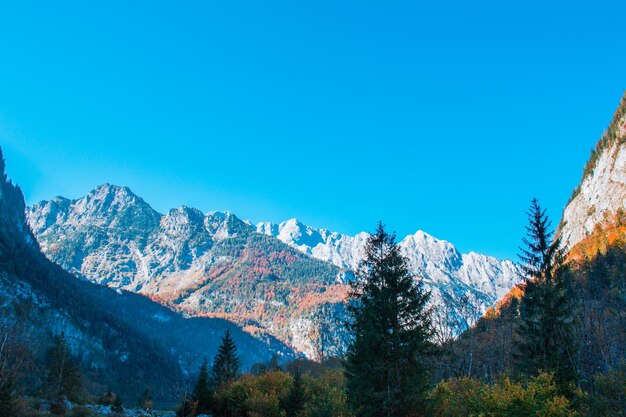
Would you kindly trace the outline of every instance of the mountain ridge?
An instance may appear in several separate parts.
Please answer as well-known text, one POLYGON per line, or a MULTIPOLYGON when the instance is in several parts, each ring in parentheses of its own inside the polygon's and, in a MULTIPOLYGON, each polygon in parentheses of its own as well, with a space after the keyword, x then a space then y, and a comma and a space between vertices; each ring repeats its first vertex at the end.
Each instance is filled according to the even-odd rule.
MULTIPOLYGON (((127 187, 103 184, 80 198, 72 200, 58 198, 38 203, 26 210, 28 220, 44 252, 53 260, 82 278, 101 284, 144 294, 187 316, 221 317, 234 321, 254 334, 270 334, 310 357, 317 357, 316 347, 321 327, 332 329, 332 354, 340 354, 347 345, 344 302, 349 291, 349 282, 363 253, 363 247, 369 235, 363 232, 353 237, 322 229, 316 229, 294 220, 288 228, 282 227, 283 236, 272 236, 279 229, 266 222, 267 233, 260 233, 261 225, 254 226, 227 211, 204 212, 184 205, 161 215, 127 187)), ((460 254, 453 245, 420 232, 403 239, 404 249, 415 273, 434 289, 434 303, 448 303, 455 312, 463 309, 468 300, 474 308, 470 322, 476 319, 499 297, 501 287, 514 286, 515 264, 476 254, 460 254)))
MULTIPOLYGON (((463 255, 452 243, 437 238, 421 230, 400 239, 399 245, 404 255, 408 258, 414 274, 427 280, 432 276, 442 279, 450 272, 459 271, 458 280, 472 287, 479 286, 484 294, 493 294, 496 299, 500 298, 514 285, 519 281, 517 275, 519 271, 513 262, 470 251, 463 255), (492 275, 501 279, 490 280, 491 287, 484 281, 488 274, 479 272, 480 264, 490 266, 492 275), (468 268, 478 273, 468 273, 468 268), (494 269, 503 270, 502 274, 494 269), (476 279, 483 279, 477 283, 476 279), (433 268, 434 263, 437 267, 433 268)), ((353 236, 345 235, 325 229, 319 229, 306 225, 295 218, 281 223, 262 222, 257 224, 258 233, 272 234, 280 240, 309 255, 334 264, 340 267, 358 270, 360 260, 364 255, 364 246, 370 235, 366 232, 360 232, 353 236)))

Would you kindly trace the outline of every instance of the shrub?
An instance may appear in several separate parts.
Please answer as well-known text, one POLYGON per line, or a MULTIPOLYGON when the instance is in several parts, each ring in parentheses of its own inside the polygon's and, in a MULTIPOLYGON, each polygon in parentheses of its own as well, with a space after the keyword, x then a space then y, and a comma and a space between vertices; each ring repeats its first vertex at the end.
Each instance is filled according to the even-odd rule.
POLYGON ((77 406, 72 409, 70 414, 68 414, 72 417, 90 417, 94 416, 93 412, 87 408, 83 406, 77 406))
POLYGON ((594 388, 592 394, 587 398, 588 409, 592 411, 588 415, 601 416, 626 416, 626 364, 622 364, 621 369, 613 370, 605 374, 594 377, 594 388))
POLYGON ((431 392, 429 396, 431 415, 438 417, 505 416, 514 417, 525 417, 529 416, 546 417, 572 417, 576 415, 569 400, 560 394, 551 374, 543 373, 525 383, 514 383, 508 378, 499 379, 495 384, 490 385, 468 377, 453 379, 439 383, 431 392))

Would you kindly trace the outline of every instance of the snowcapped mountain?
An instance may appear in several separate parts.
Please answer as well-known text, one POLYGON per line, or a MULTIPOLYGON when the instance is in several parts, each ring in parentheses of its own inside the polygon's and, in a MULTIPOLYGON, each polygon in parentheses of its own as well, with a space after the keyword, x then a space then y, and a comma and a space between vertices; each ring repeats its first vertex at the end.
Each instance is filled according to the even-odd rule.
MULTIPOLYGON (((75 201, 59 197, 27 208, 28 221, 44 253, 51 259, 81 278, 111 287, 141 293, 185 315, 221 317, 236 322, 255 335, 271 335, 310 357, 339 353, 346 347, 344 302, 349 289, 348 282, 363 256, 367 233, 350 236, 306 226, 294 219, 281 224, 262 223, 255 227, 228 212, 203 212, 184 206, 161 215, 127 188, 104 184, 75 201), (320 338, 326 338, 323 344, 330 349, 319 353, 320 338)), ((453 245, 422 232, 404 238, 401 244, 415 274, 423 279, 433 291, 433 303, 451 308, 453 315, 464 313, 471 324, 518 280, 514 263, 472 253, 460 254, 453 245)))
POLYGON ((564 211, 560 227, 561 234, 564 241, 570 248, 593 232, 596 226, 601 226, 605 223, 613 222, 615 216, 621 216, 626 209, 626 92, 609 126, 596 146, 589 161, 585 167, 580 185, 575 189, 569 202, 564 211))
MULTIPOLYGON (((520 281, 519 269, 513 262, 475 253, 461 254, 451 243, 436 238, 420 230, 414 234, 405 237, 399 244, 403 253, 407 258, 412 271, 415 276, 422 278, 428 287, 433 290, 433 300, 435 304, 444 303, 452 303, 453 309, 459 307, 458 303, 462 300, 471 304, 470 309, 474 311, 471 323, 520 281)), ((365 247, 369 234, 365 232, 350 236, 308 226, 295 219, 291 219, 279 224, 271 223, 257 223, 257 232, 273 236, 304 253, 342 268, 350 269, 356 271, 365 253, 365 247)))
MULTIPOLYGON (((338 282, 344 275, 340 269, 332 265, 309 257, 274 238, 257 233, 252 226, 228 212, 203 213, 196 209, 183 206, 161 215, 126 187, 104 184, 75 201, 58 197, 27 209, 27 218, 43 252, 51 259, 78 276, 93 282, 146 295, 187 316, 208 316, 225 318, 244 326, 246 330, 264 339, 274 336, 310 356, 314 356, 315 323, 319 321, 320 311, 331 311, 342 315, 341 303, 348 289, 345 283, 338 282)), ((334 330, 335 346, 345 346, 343 326, 338 324, 334 330)))

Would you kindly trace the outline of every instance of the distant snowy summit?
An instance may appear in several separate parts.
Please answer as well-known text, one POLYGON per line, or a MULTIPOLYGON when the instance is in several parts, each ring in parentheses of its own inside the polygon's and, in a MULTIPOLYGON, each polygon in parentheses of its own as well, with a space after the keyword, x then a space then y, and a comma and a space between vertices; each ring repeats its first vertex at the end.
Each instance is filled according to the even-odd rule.
MULTIPOLYGON (((461 254, 454 245, 444 240, 438 239, 421 230, 414 234, 407 236, 398 243, 402 252, 408 260, 413 274, 423 279, 428 286, 435 289, 434 298, 441 303, 445 299, 456 299, 465 296, 476 303, 477 311, 482 313, 510 290, 514 286, 520 282, 519 266, 508 260, 502 260, 473 252, 461 254)), ((317 229, 304 224, 295 218, 278 224, 263 222, 257 224, 257 231, 274 237, 308 255, 333 264, 339 267, 356 271, 365 255, 365 246, 370 234, 362 232, 353 236, 345 235, 325 229, 317 229)))
POLYGON ((257 223, 257 232, 272 236, 310 256, 333 264, 339 267, 356 271, 359 263, 363 259, 365 244, 370 235, 364 232, 360 233, 355 236, 344 235, 336 232, 331 232, 326 229, 317 229, 306 225, 294 218, 278 224, 265 222, 257 223))

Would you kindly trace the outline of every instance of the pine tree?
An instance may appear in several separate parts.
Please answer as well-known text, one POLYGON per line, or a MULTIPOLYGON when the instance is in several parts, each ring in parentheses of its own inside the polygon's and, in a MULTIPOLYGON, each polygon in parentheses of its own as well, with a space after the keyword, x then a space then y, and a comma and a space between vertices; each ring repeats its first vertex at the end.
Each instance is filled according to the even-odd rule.
POLYGON ((212 378, 215 388, 219 390, 237 378, 239 374, 239 359, 237 355, 237 351, 236 346, 232 338, 229 330, 226 330, 221 342, 221 344, 215 357, 212 369, 212 378))
POLYGON ((574 318, 572 305, 568 294, 563 267, 564 253, 560 237, 553 239, 554 233, 551 229, 551 224, 545 212, 540 206, 537 199, 533 199, 528 213, 529 223, 520 256, 525 282, 525 292, 520 304, 520 315, 521 321, 517 345, 517 368, 525 374, 536 375, 540 371, 553 372, 557 382, 562 389, 566 390, 568 385, 576 382, 576 358, 573 322, 574 318))
POLYGON ((11 380, 4 381, 0 386, 0 416, 8 416, 15 415, 15 405, 16 399, 13 390, 13 384, 11 380))
POLYGON ((81 394, 82 388, 82 381, 80 369, 73 357, 64 335, 62 334, 54 338, 52 346, 48 349, 48 358, 46 380, 46 390, 52 398, 56 400, 66 398, 72 401, 78 400, 81 394))
POLYGON ((196 410, 196 414, 210 414, 213 401, 213 397, 210 385, 208 366, 206 359, 204 359, 200 368, 198 378, 192 394, 192 399, 197 403, 196 410))
POLYGON ((285 400, 282 408, 284 409, 287 417, 299 417, 303 415, 305 404, 305 390, 300 370, 296 369, 293 376, 293 383, 285 400))
POLYGON ((380 222, 376 233, 369 238, 366 248, 366 255, 358 274, 359 278, 354 282, 349 309, 353 320, 348 324, 353 334, 353 340, 348 350, 346 368, 348 401, 356 417, 383 416, 405 416, 420 410, 429 382, 429 374, 424 360, 434 350, 430 339, 432 335, 431 311, 427 306, 431 294, 424 290, 422 282, 415 279, 409 271, 407 263, 395 242, 395 235, 389 235, 380 222))
POLYGON ((144 391, 140 399, 139 400, 139 405, 142 409, 146 410, 150 410, 151 409, 153 405, 152 398, 152 393, 151 388, 147 387, 144 391))
POLYGON ((120 414, 124 413, 124 407, 120 397, 116 397, 115 401, 111 409, 112 412, 119 415, 120 414))
POLYGON ((184 395, 180 404, 177 408, 175 413, 176 417, 190 417, 195 416, 196 404, 193 400, 190 395, 184 395))

